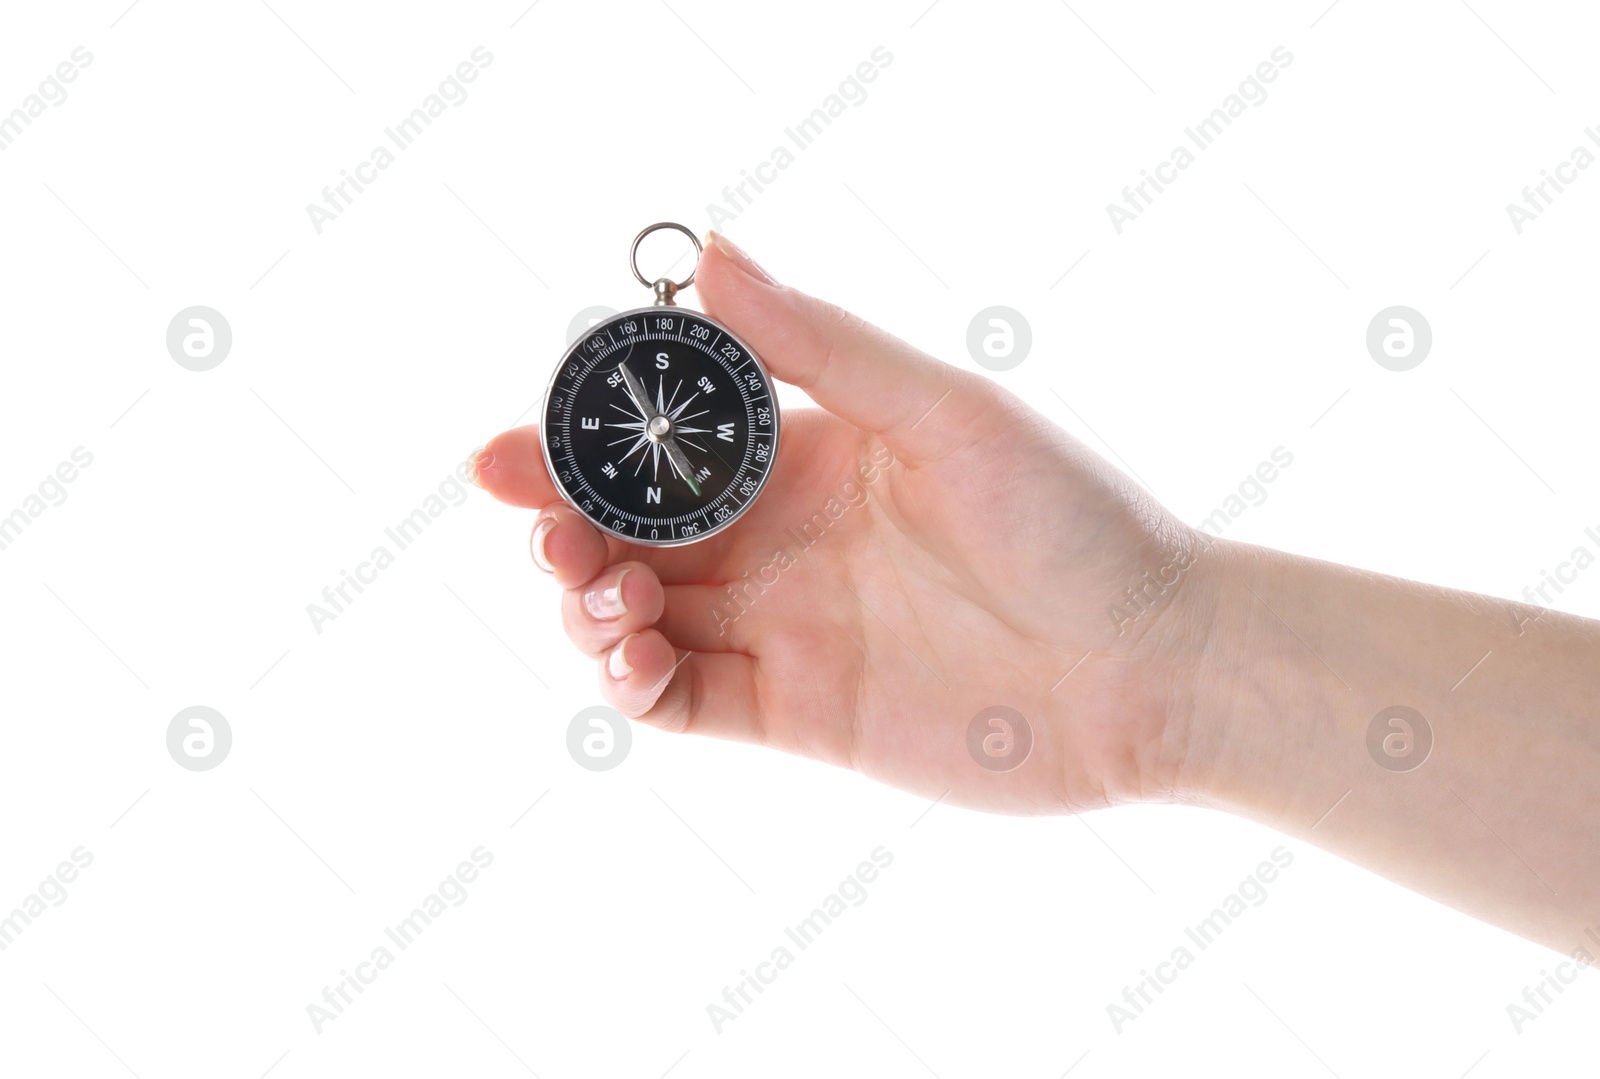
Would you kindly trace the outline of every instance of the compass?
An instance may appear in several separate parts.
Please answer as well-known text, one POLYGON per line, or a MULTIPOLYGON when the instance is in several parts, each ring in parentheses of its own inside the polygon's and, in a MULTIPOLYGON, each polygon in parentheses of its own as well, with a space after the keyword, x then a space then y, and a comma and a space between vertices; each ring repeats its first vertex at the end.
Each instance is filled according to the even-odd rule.
POLYGON ((545 462, 561 496, 600 529, 629 543, 665 547, 702 541, 730 526, 752 506, 771 475, 779 440, 779 410, 768 372, 755 352, 729 329, 704 314, 675 305, 675 293, 694 281, 647 280, 636 266, 639 243, 656 230, 673 229, 690 237, 698 257, 701 246, 691 229, 665 221, 648 227, 635 238, 630 257, 635 278, 655 292, 654 305, 621 312, 595 325, 571 344, 553 372, 544 397, 542 431, 545 462))

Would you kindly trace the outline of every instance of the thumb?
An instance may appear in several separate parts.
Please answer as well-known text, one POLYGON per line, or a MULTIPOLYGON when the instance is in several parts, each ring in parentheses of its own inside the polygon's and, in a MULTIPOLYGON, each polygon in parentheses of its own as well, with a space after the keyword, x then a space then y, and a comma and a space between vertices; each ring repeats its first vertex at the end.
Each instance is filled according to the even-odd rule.
POLYGON ((695 273, 695 286, 705 312, 732 329, 758 354, 774 377, 805 390, 818 405, 860 428, 878 435, 896 456, 912 464, 939 459, 986 437, 1001 411, 999 390, 985 379, 950 366, 835 305, 780 284, 726 237, 710 231, 695 273))

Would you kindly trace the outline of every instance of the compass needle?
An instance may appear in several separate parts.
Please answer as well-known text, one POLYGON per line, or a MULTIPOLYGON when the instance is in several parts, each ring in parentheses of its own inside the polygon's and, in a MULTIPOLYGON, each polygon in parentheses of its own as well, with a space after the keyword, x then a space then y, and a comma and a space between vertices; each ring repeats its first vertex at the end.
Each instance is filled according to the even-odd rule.
POLYGON ((693 473, 693 469, 682 449, 674 439, 668 438, 665 444, 667 454, 692 491, 697 497, 701 495, 701 488, 693 473))

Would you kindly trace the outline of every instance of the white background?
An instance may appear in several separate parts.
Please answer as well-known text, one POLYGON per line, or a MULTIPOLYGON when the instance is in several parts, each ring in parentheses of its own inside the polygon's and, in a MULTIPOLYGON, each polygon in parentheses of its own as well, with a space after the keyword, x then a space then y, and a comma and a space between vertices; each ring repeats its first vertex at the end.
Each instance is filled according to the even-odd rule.
MULTIPOLYGON (((1279 445, 1295 458, 1228 536, 1515 599, 1600 525, 1593 487, 1595 168, 1518 235, 1504 210, 1599 125, 1592 9, 1501 0, 1127 5, 1039 0, 759 5, 704 0, 316 6, 301 0, 114 2, 5 8, 0 29, 0 113, 16 107, 80 44, 94 61, 0 156, 1 515, 13 511, 80 445, 94 460, 0 557, 5 720, 0 772, 0 912, 21 901, 79 845, 94 862, 0 957, 0 1068, 9 1074, 181 1076, 786 1074, 1108 1076, 1207 1067, 1239 1075, 1509 1076, 1566 1071, 1591 1058, 1600 976, 1589 973, 1519 1035, 1505 1009, 1559 957, 1260 827, 1202 811, 1143 806, 1075 819, 1014 820, 935 806, 836 770, 768 752, 639 730, 621 767, 593 774, 567 755, 567 722, 597 698, 592 667, 559 634, 556 588, 528 562, 530 517, 471 491, 319 634, 306 611, 489 436, 529 414, 581 308, 646 303, 624 262, 634 232, 661 218, 694 226, 878 45, 893 56, 869 90, 724 228, 780 278, 841 303, 952 363, 977 370, 964 339, 976 311, 1003 303, 1032 323, 1032 353, 996 378, 1127 469, 1191 523, 1209 514, 1279 445), (1294 864, 1140 1019, 1117 1033, 1105 1010, 1282 842, 1294 864), (319 1035, 305 1009, 479 845, 495 857, 468 893, 319 1035), (881 844, 895 859, 854 906, 720 1034, 706 1008, 881 844), (319 235, 305 211, 480 44, 494 56, 469 92, 319 235), (1105 210, 1280 45, 1294 60, 1247 113, 1119 236, 1105 210), (200 703, 228 717, 234 746, 215 771, 179 769, 164 743, 173 714, 200 703), (1366 324, 1394 303, 1423 312, 1435 343, 1419 368, 1396 374, 1367 355, 1366 324), (196 374, 167 355, 168 321, 197 303, 222 312, 235 340, 220 367, 196 374)), ((1600 615, 1600 569, 1561 594, 1557 607, 1600 615)))

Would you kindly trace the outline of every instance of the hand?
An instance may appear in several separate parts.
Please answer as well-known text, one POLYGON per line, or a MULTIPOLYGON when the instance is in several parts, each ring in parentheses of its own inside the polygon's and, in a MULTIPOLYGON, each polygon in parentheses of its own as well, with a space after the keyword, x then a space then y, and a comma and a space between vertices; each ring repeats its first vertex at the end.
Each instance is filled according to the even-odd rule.
POLYGON ((1180 601, 1190 586, 1183 574, 1135 619, 1124 595, 1159 567, 1189 564, 1201 538, 1085 447, 995 383, 938 361, 840 309, 776 282, 726 239, 712 233, 695 274, 701 305, 760 354, 774 377, 805 389, 822 409, 787 410, 774 475, 753 508, 727 531, 685 548, 649 549, 604 536, 559 498, 544 466, 536 427, 521 427, 493 438, 479 462, 478 483, 504 502, 540 510, 532 536, 534 558, 565 591, 562 607, 566 633, 599 664, 600 691, 619 711, 662 728, 753 741, 841 765, 929 798, 1009 813, 1061 812, 1133 800, 1182 798, 1186 703, 1204 605, 1180 601), (1015 709, 1032 729, 1032 753, 1014 771, 990 771, 968 754, 968 729, 977 713, 994 705, 1015 709))
POLYGON ((600 664, 601 694, 625 713, 663 728, 751 740, 841 765, 929 798, 1016 814, 1070 811, 1135 800, 1179 800, 1229 810, 1322 846, 1418 891, 1574 957, 1590 955, 1600 903, 1600 864, 1591 855, 1600 809, 1600 728, 1592 704, 1600 695, 1600 623, 1205 536, 1181 524, 1117 471, 993 382, 942 364, 840 309, 776 283, 741 252, 713 233, 695 277, 704 309, 756 348, 774 376, 805 389, 822 409, 787 410, 774 474, 760 500, 731 528, 690 547, 652 550, 604 537, 558 497, 544 467, 538 430, 527 426, 495 437, 479 461, 479 483, 507 503, 541 508, 533 533, 533 557, 563 587, 566 632, 600 664), (1021 766, 1000 773, 980 766, 966 745, 973 716, 999 704, 1027 720, 1036 744, 1021 766), (1371 744, 1373 727, 1397 701, 1411 708, 1428 747, 1397 763, 1371 744))

